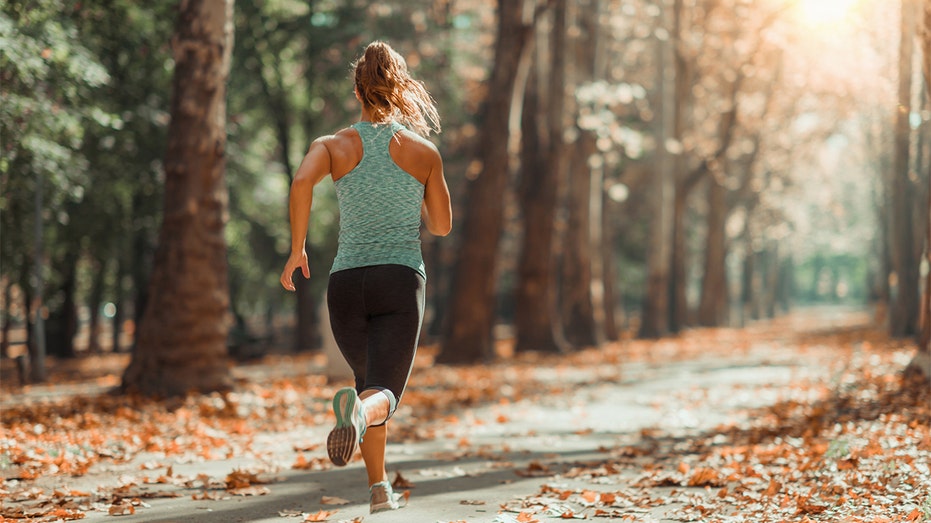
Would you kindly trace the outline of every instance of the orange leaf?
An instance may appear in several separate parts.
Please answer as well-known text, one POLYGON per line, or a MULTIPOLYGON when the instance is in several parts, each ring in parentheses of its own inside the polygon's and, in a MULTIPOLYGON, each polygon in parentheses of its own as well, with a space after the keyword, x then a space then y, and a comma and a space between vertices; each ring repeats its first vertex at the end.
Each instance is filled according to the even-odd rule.
POLYGON ((108 511, 109 515, 117 516, 124 515, 131 515, 135 513, 135 508, 131 504, 127 503, 115 503, 110 506, 108 511))
POLYGON ((774 479, 771 479, 768 488, 764 491, 764 495, 769 496, 773 496, 779 493, 782 488, 782 484, 774 479))
POLYGON ((693 487, 700 486, 719 486, 724 484, 716 470, 711 468, 703 467, 696 470, 690 478, 687 485, 693 487))
POLYGON ((401 475, 400 472, 396 472, 396 476, 392 483, 392 487, 395 489, 406 489, 413 488, 416 486, 406 478, 401 475))
POLYGON ((586 501, 590 503, 595 503, 599 501, 600 496, 598 492, 586 490, 581 493, 581 497, 586 501))
POLYGON ((539 523, 539 520, 534 517, 531 513, 527 512, 520 512, 517 517, 516 520, 521 523, 539 523))
POLYGON ((319 512, 311 514, 307 514, 304 519, 305 522, 322 522, 327 520, 331 516, 337 512, 336 510, 330 511, 324 510, 320 510, 319 512))

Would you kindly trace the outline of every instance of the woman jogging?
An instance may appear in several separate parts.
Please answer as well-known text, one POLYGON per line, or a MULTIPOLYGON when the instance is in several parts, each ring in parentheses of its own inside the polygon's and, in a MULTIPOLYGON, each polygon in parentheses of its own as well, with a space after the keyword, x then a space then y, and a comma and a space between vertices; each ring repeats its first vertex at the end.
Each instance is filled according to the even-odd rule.
POLYGON ((420 244, 421 219, 431 234, 445 236, 451 229, 451 205, 440 154, 432 143, 421 136, 441 130, 435 103, 422 84, 410 77, 404 59, 385 42, 372 42, 354 65, 355 95, 361 105, 360 121, 337 133, 314 140, 295 174, 290 193, 291 253, 279 280, 285 289, 294 291, 293 272, 299 268, 306 279, 310 277, 305 245, 314 186, 329 174, 333 178, 340 210, 339 248, 329 275, 327 301, 332 329, 340 350, 354 373, 355 387, 340 388, 332 400, 337 423, 328 436, 327 449, 332 463, 343 467, 360 447, 368 476, 371 512, 398 509, 400 496, 393 492, 385 469, 386 425, 397 407, 411 371, 423 317, 425 273, 420 244))

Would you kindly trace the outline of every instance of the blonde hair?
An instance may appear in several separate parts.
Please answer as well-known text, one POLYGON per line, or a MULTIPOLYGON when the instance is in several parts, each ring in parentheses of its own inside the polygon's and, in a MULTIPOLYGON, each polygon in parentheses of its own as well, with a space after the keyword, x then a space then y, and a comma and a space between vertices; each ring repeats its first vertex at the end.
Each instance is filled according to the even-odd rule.
POLYGON ((432 131, 439 133, 441 129, 439 116, 433 99, 423 84, 410 76, 405 59, 385 42, 375 41, 366 47, 362 56, 353 64, 355 88, 362 102, 376 123, 394 119, 420 134, 426 136, 432 131))

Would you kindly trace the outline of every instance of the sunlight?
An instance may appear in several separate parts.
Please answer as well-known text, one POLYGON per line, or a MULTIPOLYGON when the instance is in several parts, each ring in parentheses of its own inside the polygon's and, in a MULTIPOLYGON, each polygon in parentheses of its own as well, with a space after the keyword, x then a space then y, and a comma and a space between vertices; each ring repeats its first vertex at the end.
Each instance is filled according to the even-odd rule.
POLYGON ((843 22, 847 17, 858 0, 798 0, 797 6, 802 19, 807 25, 814 26, 823 26, 834 25, 843 22))

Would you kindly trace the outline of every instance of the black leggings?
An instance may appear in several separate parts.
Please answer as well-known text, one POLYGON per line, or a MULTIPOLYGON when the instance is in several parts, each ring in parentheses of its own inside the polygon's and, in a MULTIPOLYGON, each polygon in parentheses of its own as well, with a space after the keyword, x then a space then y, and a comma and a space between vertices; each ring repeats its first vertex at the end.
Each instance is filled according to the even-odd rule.
POLYGON ((399 402, 409 377, 417 347, 423 317, 425 280, 417 271, 406 266, 393 264, 362 267, 338 271, 330 275, 327 296, 331 327, 339 349, 353 371, 356 390, 360 393, 367 389, 388 390, 394 395, 393 407, 399 402))

